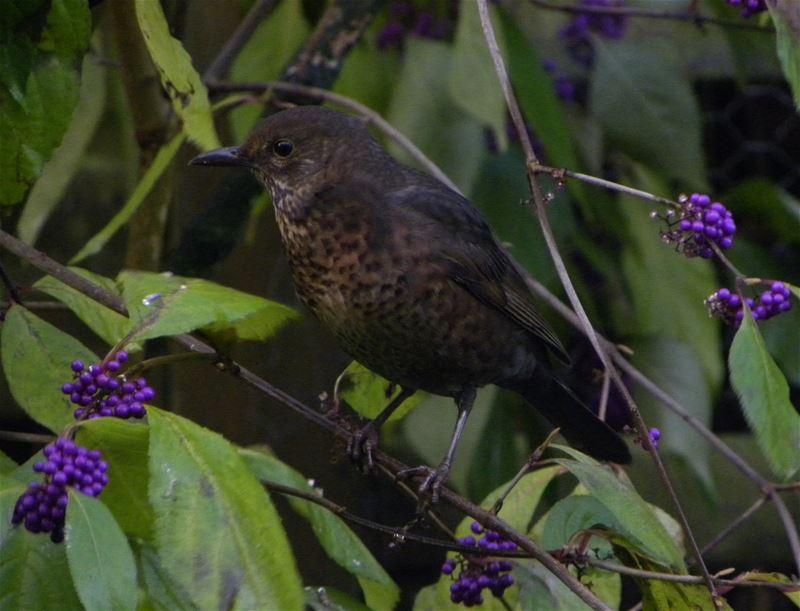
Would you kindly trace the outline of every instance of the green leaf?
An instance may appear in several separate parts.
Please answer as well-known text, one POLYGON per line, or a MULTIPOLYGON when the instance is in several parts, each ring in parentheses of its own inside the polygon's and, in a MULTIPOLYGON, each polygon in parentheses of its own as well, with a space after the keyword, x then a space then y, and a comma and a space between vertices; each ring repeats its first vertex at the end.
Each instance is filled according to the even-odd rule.
MULTIPOLYGON (((340 397, 346 401, 348 405, 364 418, 373 419, 400 393, 400 388, 367 368, 356 361, 352 361, 342 373, 337 382, 340 397)), ((426 397, 425 393, 419 391, 405 400, 401 405, 392 415, 387 422, 400 420, 426 397)))
POLYGON ((593 40, 595 51, 595 61, 590 90, 590 106, 592 114, 597 117, 613 142, 631 156, 663 171, 671 177, 682 181, 688 187, 706 191, 705 164, 701 140, 701 120, 700 111, 689 82, 681 72, 676 53, 676 49, 655 43, 646 45, 631 41, 617 41, 609 43, 596 36, 593 40))
POLYGON ((140 340, 185 333, 199 329, 219 342, 228 343, 244 341, 266 341, 288 322, 297 318, 295 311, 286 306, 205 280, 147 272, 124 271, 119 274, 118 281, 122 287, 123 296, 135 325, 139 326, 134 338, 140 340))
MULTIPOLYGON (((130 330, 132 323, 130 319, 110 309, 91 298, 63 283, 59 280, 51 276, 46 276, 35 283, 34 287, 62 302, 81 320, 109 345, 113 346, 124 337, 130 330)), ((114 281, 81 268, 71 267, 71 271, 96 284, 113 294, 118 294, 118 288, 114 281)))
POLYGON ((314 611, 368 611, 376 607, 369 607, 338 590, 328 587, 312 587, 308 586, 304 588, 305 599, 304 600, 306 607, 314 611))
POLYGON ((21 527, 11 527, 9 518, 17 499, 25 491, 25 486, 4 478, 0 478, 0 571, 0 608, 12 610, 57 609, 67 611, 83 609, 75 590, 69 570, 64 545, 54 545, 47 535, 30 533, 21 527))
POLYGON ((70 363, 77 358, 89 362, 97 362, 98 358, 77 340, 41 319, 21 306, 13 305, 9 310, 2 328, 0 343, 2 350, 2 363, 12 396, 31 418, 55 432, 59 432, 73 421, 73 406, 59 388, 71 377, 70 363))
POLYGON ((0 205, 12 205, 22 200, 41 173, 45 163, 62 140, 78 100, 79 82, 77 64, 88 44, 90 29, 89 6, 82 0, 53 0, 46 15, 41 14, 43 2, 30 2, 12 5, 5 1, 2 9, 4 21, 3 38, 0 48, 0 132, 3 136, 3 144, 0 148, 0 205), (46 20, 42 28, 40 20, 43 15, 46 20))
POLYGON ((749 232, 757 232, 765 241, 777 238, 783 241, 800 245, 800 201, 789 193, 771 181, 757 178, 740 183, 723 195, 721 199, 734 214, 738 223, 748 227, 749 232))
POLYGON ((797 588, 797 581, 792 579, 785 575, 775 572, 767 573, 753 571, 737 575, 736 581, 758 581, 784 584, 794 586, 794 590, 790 589, 782 590, 782 592, 796 607, 800 608, 800 592, 797 588))
POLYGON ((0 474, 6 474, 16 470, 19 465, 12 459, 4 453, 5 452, 0 451, 0 474))
POLYGON ((192 597, 193 604, 202 609, 301 609, 303 594, 294 559, 279 517, 269 497, 238 455, 236 449, 221 436, 180 417, 151 407, 148 416, 150 423, 150 501, 156 511, 155 544, 162 567, 171 580, 192 597))
POLYGON ((334 92, 357 100, 380 114, 384 115, 391 102, 394 88, 400 70, 401 60, 399 54, 380 49, 372 40, 364 37, 355 44, 350 51, 339 75, 333 87, 334 92))
MULTIPOLYGON (((453 102, 480 122, 490 127, 505 149, 506 137, 506 109, 505 100, 495 70, 492 58, 484 38, 477 2, 461 3, 452 51, 452 63, 447 82, 448 91, 453 102)), ((505 56, 502 30, 495 28, 501 53, 505 56)))
MULTIPOLYGON (((715 393, 722 381, 723 369, 721 354, 719 322, 708 316, 704 301, 718 286, 711 262, 697 258, 689 260, 681 256, 659 239, 659 225, 648 216, 649 209, 639 200, 629 197, 621 197, 617 214, 625 221, 625 248, 622 254, 622 269, 629 288, 628 294, 633 306, 633 321, 629 312, 624 314, 618 322, 620 333, 628 333, 634 328, 640 336, 669 337, 690 346, 699 359, 710 391, 715 393)), ((626 184, 661 195, 669 192, 657 178, 640 167, 635 167, 633 177, 626 184)))
POLYGON ((18 237, 29 244, 34 244, 43 226, 60 200, 79 167, 86 149, 96 129, 105 105, 106 79, 107 67, 97 62, 95 57, 86 56, 83 65, 79 101, 70 124, 59 147, 55 150, 53 156, 43 169, 42 174, 30 192, 17 225, 18 237))
MULTIPOLYGON (((573 494, 558 501, 549 511, 542 532, 541 544, 546 549, 551 550, 561 548, 569 543, 576 534, 599 526, 611 529, 617 529, 619 524, 610 511, 596 498, 592 496, 579 494, 573 494)), ((594 548, 590 544, 589 548, 594 548)))
POLYGON ((729 356, 731 383, 740 400, 745 416, 755 433, 758 444, 776 474, 785 479, 791 478, 800 468, 800 416, 790 402, 788 384, 772 358, 766 350, 763 339, 747 307, 745 316, 732 344, 729 356))
MULTIPOLYGON (((468 190, 479 168, 485 149, 485 141, 482 126, 453 103, 447 91, 448 76, 452 67, 452 48, 444 43, 416 38, 406 40, 405 58, 397 82, 387 118, 392 125, 402 132, 422 150, 464 191, 468 190)), ((406 162, 412 162, 407 153, 398 146, 390 142, 387 147, 393 155, 406 162)))
MULTIPOLYGON (((519 589, 520 609, 527 611, 576 611, 586 609, 586 604, 560 580, 540 564, 527 561, 522 561, 515 573, 519 589)), ((617 574, 589 567, 581 569, 580 580, 602 600, 613 609, 619 608, 621 597, 621 578, 617 574)), ((569 572, 575 573, 574 567, 569 572)))
MULTIPOLYGON (((124 205, 102 229, 86 243, 84 247, 70 260, 70 264, 75 264, 100 251, 114 234, 130 220, 148 195, 177 153, 186 137, 185 131, 175 136, 159 150, 150 166, 149 166, 124 205)), ((156 2, 137 2, 135 6, 150 5, 160 6, 156 2)))
MULTIPOLYGON (((156 611, 196 611, 197 607, 193 604, 190 595, 179 584, 172 580, 161 564, 157 553, 150 545, 139 545, 136 555, 139 561, 139 570, 146 588, 147 603, 156 611)), ((148 608, 141 604, 140 608, 148 608)))
POLYGON ((775 0, 773 4, 767 3, 777 34, 777 53, 780 60, 784 75, 792 90, 796 106, 800 111, 800 5, 794 0, 775 0))
POLYGON ((65 529, 65 544, 70 571, 81 602, 87 611, 113 609, 135 609, 138 597, 136 582, 136 568, 132 552, 124 535, 110 512, 100 500, 70 490, 65 529))
MULTIPOLYGON (((560 470, 558 467, 547 467, 525 475, 509 493, 498 515, 515 530, 523 533, 527 532, 529 524, 549 483, 557 476, 560 470)), ((442 575, 437 583, 421 590, 415 601, 414 607, 415 611, 464 608, 450 601, 450 586, 452 582, 450 576, 442 575)), ((507 488, 509 483, 504 483, 485 497, 480 505, 485 508, 490 508, 507 488)), ((472 518, 464 518, 455 531, 457 538, 471 534, 472 518)), ((507 608, 493 597, 487 596, 483 607, 489 611, 507 608)), ((508 599, 514 596, 514 589, 507 592, 505 597, 509 605, 514 609, 514 601, 508 599)), ((455 557, 456 553, 450 552, 447 557, 455 557)))
MULTIPOLYGON (((644 374, 678 401, 692 415, 710 427, 712 418, 712 404, 707 382, 703 376, 702 366, 694 349, 681 342, 662 336, 630 342, 633 353, 632 363, 644 374)), ((690 425, 647 392, 637 390, 636 399, 649 425, 660 429, 662 437, 659 443, 661 452, 673 452, 679 455, 689 469, 694 472, 712 498, 716 496, 715 487, 709 463, 709 446, 690 425)))
MULTIPOLYGON (((683 610, 690 611, 715 611, 715 606, 705 585, 687 584, 682 584, 656 580, 636 579, 643 594, 643 611, 683 610)), ((721 611, 734 611, 721 596, 721 611)))
MULTIPOLYGON (((278 4, 267 19, 261 23, 238 54, 231 67, 230 77, 231 82, 261 82, 275 80, 280 76, 282 69, 298 50, 308 35, 309 27, 304 17, 300 0, 288 0, 278 4)), ((238 107, 231 111, 229 120, 233 134, 233 141, 239 143, 245 140, 263 111, 262 104, 249 104, 238 107)))
POLYGON ((116 418, 99 418, 82 423, 77 439, 83 446, 101 450, 104 459, 109 465, 109 482, 102 494, 102 501, 111 512, 119 525, 127 535, 150 541, 153 535, 154 512, 147 499, 149 479, 148 458, 149 428, 141 423, 126 422, 116 418))
MULTIPOLYGON (((393 609, 400 598, 400 590, 366 547, 344 521, 329 510, 311 502, 289 496, 287 498, 293 509, 309 521, 320 544, 328 556, 340 566, 357 578, 364 592, 366 603, 372 609, 393 609)), ((291 487, 301 491, 314 494, 318 493, 301 474, 277 459, 262 452, 244 449, 240 453, 256 477, 262 480, 291 487)))
POLYGON ((659 562, 683 573, 685 569, 682 551, 652 509, 639 495, 627 479, 622 474, 616 475, 608 468, 587 456, 566 446, 556 446, 576 459, 556 459, 557 463, 567 468, 594 497, 603 504, 619 523, 625 535, 635 543, 647 555, 659 562))
POLYGON ((173 109, 183 122, 183 131, 190 140, 203 150, 208 150, 220 147, 214 124, 207 91, 200 76, 192 65, 191 58, 179 41, 171 36, 160 2, 135 2, 137 19, 151 58, 159 73, 164 88, 172 101, 173 109))

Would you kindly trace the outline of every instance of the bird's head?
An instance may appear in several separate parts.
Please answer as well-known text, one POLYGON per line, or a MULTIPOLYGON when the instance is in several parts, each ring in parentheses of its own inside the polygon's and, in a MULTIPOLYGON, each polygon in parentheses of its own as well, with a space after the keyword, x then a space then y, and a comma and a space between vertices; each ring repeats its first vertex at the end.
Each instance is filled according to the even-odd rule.
POLYGON ((342 180, 362 165, 359 161, 386 155, 362 121, 332 110, 316 106, 304 106, 282 111, 267 118, 241 147, 229 147, 204 153, 191 161, 191 165, 236 166, 249 168, 272 194, 274 199, 279 200, 283 194, 301 189, 313 189, 317 185, 342 180))

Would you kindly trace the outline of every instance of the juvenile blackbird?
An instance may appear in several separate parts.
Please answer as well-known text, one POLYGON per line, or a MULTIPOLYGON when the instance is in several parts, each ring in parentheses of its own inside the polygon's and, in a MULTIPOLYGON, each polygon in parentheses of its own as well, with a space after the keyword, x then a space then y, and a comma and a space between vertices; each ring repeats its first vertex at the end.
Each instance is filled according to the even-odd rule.
POLYGON ((226 148, 197 156, 191 164, 249 168, 271 194, 277 221, 299 298, 336 337, 345 351, 368 368, 400 386, 402 391, 380 414, 354 437, 350 453, 369 458, 382 422, 416 389, 455 398, 459 415, 448 452, 438 469, 422 467, 411 471, 427 475, 420 490, 434 497, 448 473, 459 438, 479 387, 492 383, 519 393, 558 427, 573 445, 600 459, 623 463, 631 461, 627 444, 550 373, 550 357, 569 362, 563 346, 538 311, 521 274, 478 210, 469 201, 434 178, 402 165, 385 152, 360 120, 322 107, 306 106, 283 111, 268 117, 243 146, 226 148))

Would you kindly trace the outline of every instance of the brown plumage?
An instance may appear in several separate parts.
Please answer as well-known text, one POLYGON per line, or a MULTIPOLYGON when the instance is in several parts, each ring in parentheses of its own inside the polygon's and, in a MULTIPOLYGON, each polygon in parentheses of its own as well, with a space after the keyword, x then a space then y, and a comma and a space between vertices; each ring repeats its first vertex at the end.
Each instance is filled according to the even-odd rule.
MULTIPOLYGON (((631 460, 626 444, 549 373, 550 354, 565 362, 569 360, 559 340, 538 311, 530 293, 510 256, 497 240, 479 211, 466 199, 431 177, 402 165, 385 152, 359 120, 321 107, 299 107, 270 116, 245 144, 201 155, 191 163, 201 165, 232 165, 248 167, 272 194, 275 213, 299 298, 336 337, 344 350, 364 365, 410 392, 417 389, 456 398, 460 416, 448 455, 438 469, 432 470, 422 487, 434 493, 445 477, 477 388, 493 383, 519 392, 557 426, 573 444, 599 458, 622 462, 631 460)), ((373 434, 400 401, 396 401, 356 438, 353 454, 370 453, 373 434)))

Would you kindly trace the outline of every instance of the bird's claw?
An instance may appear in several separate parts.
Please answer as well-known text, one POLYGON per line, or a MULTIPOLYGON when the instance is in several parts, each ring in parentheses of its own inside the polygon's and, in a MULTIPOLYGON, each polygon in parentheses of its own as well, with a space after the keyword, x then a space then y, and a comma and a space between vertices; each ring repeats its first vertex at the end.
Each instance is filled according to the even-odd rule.
POLYGON ((364 472, 370 472, 374 467, 374 462, 373 453, 377 449, 378 441, 378 430, 370 422, 363 427, 352 434, 348 441, 347 447, 346 451, 351 461, 358 463, 364 472))
POLYGON ((435 469, 424 465, 416 467, 405 469, 396 473, 396 479, 410 479, 416 477, 425 477, 418 488, 418 496, 419 500, 418 509, 418 513, 424 513, 427 509, 429 505, 438 503, 439 499, 440 488, 447 478, 449 473, 449 467, 441 465, 435 469))

